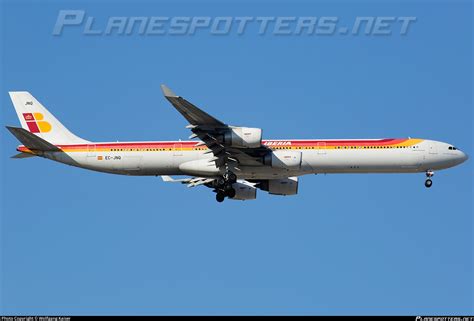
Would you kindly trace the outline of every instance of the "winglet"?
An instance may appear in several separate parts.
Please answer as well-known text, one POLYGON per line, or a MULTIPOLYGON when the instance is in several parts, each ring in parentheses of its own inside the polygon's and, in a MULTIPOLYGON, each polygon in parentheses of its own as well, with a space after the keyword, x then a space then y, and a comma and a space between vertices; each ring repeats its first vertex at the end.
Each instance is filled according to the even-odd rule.
POLYGON ((162 84, 161 87, 163 93, 165 97, 178 97, 171 89, 166 86, 167 85, 162 84))

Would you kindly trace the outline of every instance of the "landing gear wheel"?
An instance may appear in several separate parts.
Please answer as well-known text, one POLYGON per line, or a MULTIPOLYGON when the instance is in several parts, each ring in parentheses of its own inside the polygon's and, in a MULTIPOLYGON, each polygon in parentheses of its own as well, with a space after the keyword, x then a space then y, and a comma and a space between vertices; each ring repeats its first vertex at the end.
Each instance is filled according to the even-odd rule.
POLYGON ((234 198, 236 194, 236 190, 233 188, 229 188, 231 189, 226 190, 226 195, 230 198, 234 198))
POLYGON ((221 192, 218 192, 216 195, 216 201, 220 203, 221 202, 223 202, 225 198, 225 194, 221 192))
POLYGON ((430 188, 432 185, 432 180, 431 179, 427 179, 425 182, 425 186, 428 188, 430 188))
POLYGON ((219 177, 217 180, 217 186, 220 187, 224 187, 226 183, 225 179, 223 177, 219 177))
POLYGON ((229 173, 227 178, 229 183, 232 184, 236 182, 237 181, 237 177, 236 174, 235 174, 231 172, 229 173))

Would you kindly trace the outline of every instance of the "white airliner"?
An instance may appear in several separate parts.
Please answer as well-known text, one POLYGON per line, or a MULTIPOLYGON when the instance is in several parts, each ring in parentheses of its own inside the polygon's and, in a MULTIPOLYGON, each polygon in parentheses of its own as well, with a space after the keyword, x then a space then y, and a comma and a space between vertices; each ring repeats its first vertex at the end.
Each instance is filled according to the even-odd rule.
POLYGON ((164 96, 184 117, 190 124, 186 127, 192 131, 190 138, 200 141, 102 142, 91 142, 78 137, 67 129, 28 92, 10 92, 10 96, 23 128, 6 127, 22 144, 17 149, 20 153, 12 157, 21 158, 39 156, 69 165, 107 173, 146 176, 161 176, 165 182, 179 182, 191 187, 203 185, 212 189, 216 194, 216 200, 221 203, 226 197, 236 200, 255 200, 257 188, 276 195, 296 195, 298 190, 298 177, 307 174, 334 173, 426 173, 425 187, 431 187, 434 171, 449 168, 462 163, 468 159, 467 155, 452 145, 437 141, 411 138, 391 139, 356 139, 262 140, 262 129, 232 126, 213 117, 162 85, 164 96), (167 175, 188 175, 183 179, 174 179, 167 175))

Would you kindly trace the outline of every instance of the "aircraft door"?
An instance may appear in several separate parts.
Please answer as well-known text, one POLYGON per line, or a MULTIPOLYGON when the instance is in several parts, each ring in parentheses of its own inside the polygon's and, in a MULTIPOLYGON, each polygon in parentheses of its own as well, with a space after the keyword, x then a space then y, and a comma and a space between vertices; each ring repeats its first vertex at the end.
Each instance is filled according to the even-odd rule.
POLYGON ((172 162, 174 166, 179 166, 179 164, 181 164, 183 160, 183 156, 182 143, 178 142, 180 143, 175 143, 173 146, 173 162, 172 162))
POLYGON ((326 142, 318 142, 317 145, 317 151, 318 155, 325 155, 326 153, 326 142))
POLYGON ((175 143, 173 147, 173 156, 181 156, 183 155, 182 148, 182 143, 175 143))
POLYGON ((90 144, 92 145, 87 145, 87 157, 95 157, 96 155, 96 145, 94 144, 90 144))
POLYGON ((96 145, 94 144, 89 144, 91 145, 87 145, 86 162, 89 164, 95 164, 96 158, 97 158, 96 145))

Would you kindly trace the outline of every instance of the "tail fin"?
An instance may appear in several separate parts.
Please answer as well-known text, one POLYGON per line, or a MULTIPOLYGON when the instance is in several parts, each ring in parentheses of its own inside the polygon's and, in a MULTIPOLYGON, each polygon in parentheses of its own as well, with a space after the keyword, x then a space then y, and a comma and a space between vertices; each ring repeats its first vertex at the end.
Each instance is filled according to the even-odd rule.
POLYGON ((44 107, 28 92, 9 92, 12 101, 21 124, 24 129, 36 135, 50 143, 55 144, 66 144, 87 143, 87 141, 78 137, 72 133, 65 127, 44 107))

